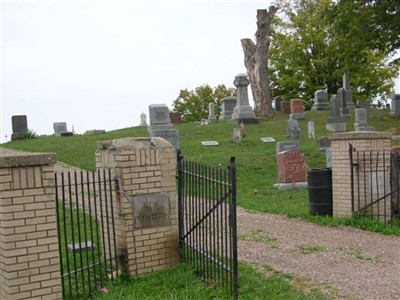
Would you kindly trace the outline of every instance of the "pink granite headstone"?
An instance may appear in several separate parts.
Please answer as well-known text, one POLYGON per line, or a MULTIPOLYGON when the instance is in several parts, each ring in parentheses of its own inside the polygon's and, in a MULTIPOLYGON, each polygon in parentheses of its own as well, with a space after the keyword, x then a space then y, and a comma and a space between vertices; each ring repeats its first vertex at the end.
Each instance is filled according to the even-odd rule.
POLYGON ((291 99, 290 102, 290 108, 291 114, 296 114, 300 113, 300 114, 304 113, 304 101, 301 99, 291 99))
POLYGON ((278 175, 279 183, 285 183, 304 182, 306 181, 305 158, 303 152, 298 150, 290 150, 282 152, 277 154, 278 170, 278 175))

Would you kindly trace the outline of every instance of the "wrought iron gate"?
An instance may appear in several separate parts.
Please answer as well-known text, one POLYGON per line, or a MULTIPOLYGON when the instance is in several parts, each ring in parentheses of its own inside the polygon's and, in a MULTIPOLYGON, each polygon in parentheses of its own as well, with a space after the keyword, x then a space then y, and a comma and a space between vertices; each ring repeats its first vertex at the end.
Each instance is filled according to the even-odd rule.
POLYGON ((351 183, 351 191, 352 209, 353 213, 360 212, 388 223, 395 223, 400 224, 400 152, 391 153, 388 151, 379 150, 358 151, 349 143, 351 183))
POLYGON ((179 242, 181 259, 188 262, 193 266, 204 281, 222 286, 232 293, 234 299, 238 298, 238 272, 237 249, 236 206, 236 170, 235 159, 231 158, 228 169, 215 168, 189 161, 185 161, 182 155, 178 155, 178 202, 179 224, 179 242))
POLYGON ((97 172, 79 172, 55 173, 56 201, 58 232, 60 261, 62 280, 63 295, 64 299, 87 299, 104 287, 107 280, 113 279, 119 274, 115 235, 113 188, 110 170, 97 170, 97 172))

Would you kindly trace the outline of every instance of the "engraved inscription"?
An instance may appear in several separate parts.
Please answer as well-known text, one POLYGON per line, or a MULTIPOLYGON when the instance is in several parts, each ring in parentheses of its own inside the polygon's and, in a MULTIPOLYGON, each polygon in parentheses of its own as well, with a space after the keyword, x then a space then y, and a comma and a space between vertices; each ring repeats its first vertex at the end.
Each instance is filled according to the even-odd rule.
POLYGON ((153 228, 171 225, 170 200, 168 194, 164 193, 158 194, 149 194, 143 195, 133 196, 132 200, 133 218, 134 228, 137 229, 153 228))

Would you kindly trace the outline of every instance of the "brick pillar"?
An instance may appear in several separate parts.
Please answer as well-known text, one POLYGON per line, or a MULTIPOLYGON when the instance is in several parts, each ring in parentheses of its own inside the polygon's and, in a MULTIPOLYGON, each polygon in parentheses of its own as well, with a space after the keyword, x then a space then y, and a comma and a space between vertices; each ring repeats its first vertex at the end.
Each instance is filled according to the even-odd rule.
POLYGON ((113 175, 118 179, 116 206, 114 210, 116 221, 118 225, 116 234, 118 253, 123 256, 125 269, 132 275, 139 275, 176 266, 179 261, 178 240, 178 227, 176 181, 176 152, 175 147, 165 140, 158 137, 151 138, 129 138, 103 142, 99 144, 99 149, 96 153, 96 167, 101 168, 112 168, 113 175))
POLYGON ((332 169, 333 208, 333 216, 352 216, 351 195, 351 170, 349 152, 349 144, 351 144, 359 151, 371 150, 372 151, 377 150, 390 152, 390 143, 391 133, 385 132, 352 132, 340 133, 329 136, 331 143, 332 157, 331 155, 332 169))
POLYGON ((0 299, 62 299, 58 245, 55 203, 54 172, 54 165, 56 161, 54 154, 17 153, 8 151, 0 148, 0 294, 0 299))

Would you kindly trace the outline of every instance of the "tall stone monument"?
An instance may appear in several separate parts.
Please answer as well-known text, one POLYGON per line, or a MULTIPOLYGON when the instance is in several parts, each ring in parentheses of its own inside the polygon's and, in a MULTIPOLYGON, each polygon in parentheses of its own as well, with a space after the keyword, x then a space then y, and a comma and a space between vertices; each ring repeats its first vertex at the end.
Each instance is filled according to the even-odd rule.
POLYGON ((347 101, 347 94, 345 89, 343 88, 339 88, 337 92, 336 99, 337 97, 339 104, 340 102, 341 107, 340 112, 341 110, 341 116, 344 118, 349 118, 350 116, 350 112, 347 106, 348 102, 347 101))
POLYGON ((168 107, 164 104, 153 104, 149 106, 150 125, 148 126, 148 130, 150 137, 159 137, 163 138, 172 144, 176 149, 180 149, 180 143, 179 134, 178 130, 174 129, 170 121, 169 112, 168 107))
POLYGON ((351 86, 349 80, 349 73, 347 72, 345 72, 343 76, 343 89, 345 90, 346 106, 347 108, 352 110, 356 107, 353 101, 352 93, 351 90, 351 86))
POLYGON ((326 125, 326 129, 329 131, 334 132, 342 132, 346 131, 346 124, 343 119, 341 115, 341 108, 340 103, 338 97, 334 96, 331 97, 330 106, 330 117, 329 117, 326 125))
POLYGON ((242 123, 246 124, 251 123, 258 123, 258 120, 251 106, 249 105, 248 92, 247 88, 250 82, 246 74, 242 73, 236 76, 233 83, 237 89, 237 104, 233 112, 232 116, 232 120, 239 122, 237 123, 242 123))

